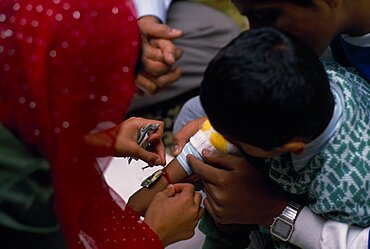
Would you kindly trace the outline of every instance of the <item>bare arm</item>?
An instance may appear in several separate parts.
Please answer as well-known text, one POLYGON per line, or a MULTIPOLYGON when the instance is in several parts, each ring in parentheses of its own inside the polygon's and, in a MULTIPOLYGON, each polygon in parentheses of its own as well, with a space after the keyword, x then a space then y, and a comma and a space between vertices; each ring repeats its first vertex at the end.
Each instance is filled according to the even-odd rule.
MULTIPOLYGON (((139 190, 135 193, 129 198, 128 205, 141 216, 145 216, 144 215, 153 198, 155 194, 167 188, 168 184, 169 184, 165 177, 162 175, 155 183, 148 188, 144 187, 139 190)), ((170 177, 172 183, 178 183, 185 182, 188 176, 176 158, 175 158, 167 165, 166 170, 170 177)))

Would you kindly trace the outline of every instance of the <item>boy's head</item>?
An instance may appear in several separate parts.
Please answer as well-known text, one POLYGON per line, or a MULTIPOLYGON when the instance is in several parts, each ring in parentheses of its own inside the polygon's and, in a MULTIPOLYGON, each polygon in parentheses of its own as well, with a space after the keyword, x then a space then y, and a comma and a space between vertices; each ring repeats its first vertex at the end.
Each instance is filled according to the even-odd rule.
POLYGON ((200 96, 201 102, 210 121, 216 130, 230 140, 258 147, 268 151, 295 141, 302 143, 310 141, 322 132, 330 120, 334 107, 334 101, 325 71, 320 61, 311 49, 297 39, 288 34, 273 28, 261 28, 247 31, 242 33, 218 53, 208 66, 202 83, 200 96))
MULTIPOLYGON (((334 37, 339 33, 345 32, 350 34, 355 31, 350 29, 355 25, 349 25, 350 21, 354 21, 353 12, 362 0, 231 0, 242 14, 248 17, 251 28, 266 26, 272 26, 284 30, 293 34, 308 44, 317 54, 321 54, 328 46, 334 37)), ((360 28, 361 22, 359 22, 356 28, 360 28)))

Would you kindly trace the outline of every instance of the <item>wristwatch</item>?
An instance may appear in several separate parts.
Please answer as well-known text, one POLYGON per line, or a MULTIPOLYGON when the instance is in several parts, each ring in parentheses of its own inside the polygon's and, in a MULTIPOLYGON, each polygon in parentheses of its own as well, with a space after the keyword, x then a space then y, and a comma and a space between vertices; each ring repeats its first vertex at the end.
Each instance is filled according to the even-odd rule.
POLYGON ((293 201, 291 201, 279 216, 275 218, 271 226, 270 227, 270 233, 276 238, 282 241, 288 241, 291 237, 294 230, 294 224, 299 212, 301 208, 301 205, 293 201))

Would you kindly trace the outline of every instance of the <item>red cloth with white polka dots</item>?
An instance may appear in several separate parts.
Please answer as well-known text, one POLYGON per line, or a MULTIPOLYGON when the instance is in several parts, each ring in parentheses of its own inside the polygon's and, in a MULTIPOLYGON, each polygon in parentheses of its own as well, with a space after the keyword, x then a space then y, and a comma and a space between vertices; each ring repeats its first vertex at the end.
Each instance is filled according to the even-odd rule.
POLYGON ((140 37, 132 2, 127 0, 0 0, 0 121, 21 140, 42 155, 50 162, 55 190, 55 198, 56 208, 62 228, 70 248, 164 248, 156 234, 144 223, 140 221, 139 216, 126 206, 118 196, 114 194, 104 181, 93 154, 84 145, 83 136, 96 127, 98 123, 105 121, 120 123, 126 112, 135 90, 134 81, 134 72, 140 45, 140 37))

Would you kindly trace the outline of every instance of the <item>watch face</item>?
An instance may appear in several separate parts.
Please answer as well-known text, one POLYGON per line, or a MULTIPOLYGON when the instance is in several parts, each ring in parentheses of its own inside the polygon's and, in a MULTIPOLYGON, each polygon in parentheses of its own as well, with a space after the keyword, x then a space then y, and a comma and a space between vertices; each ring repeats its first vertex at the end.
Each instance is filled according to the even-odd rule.
POLYGON ((274 221, 272 225, 270 230, 271 234, 283 241, 288 241, 293 231, 293 224, 279 217, 277 217, 274 221))

